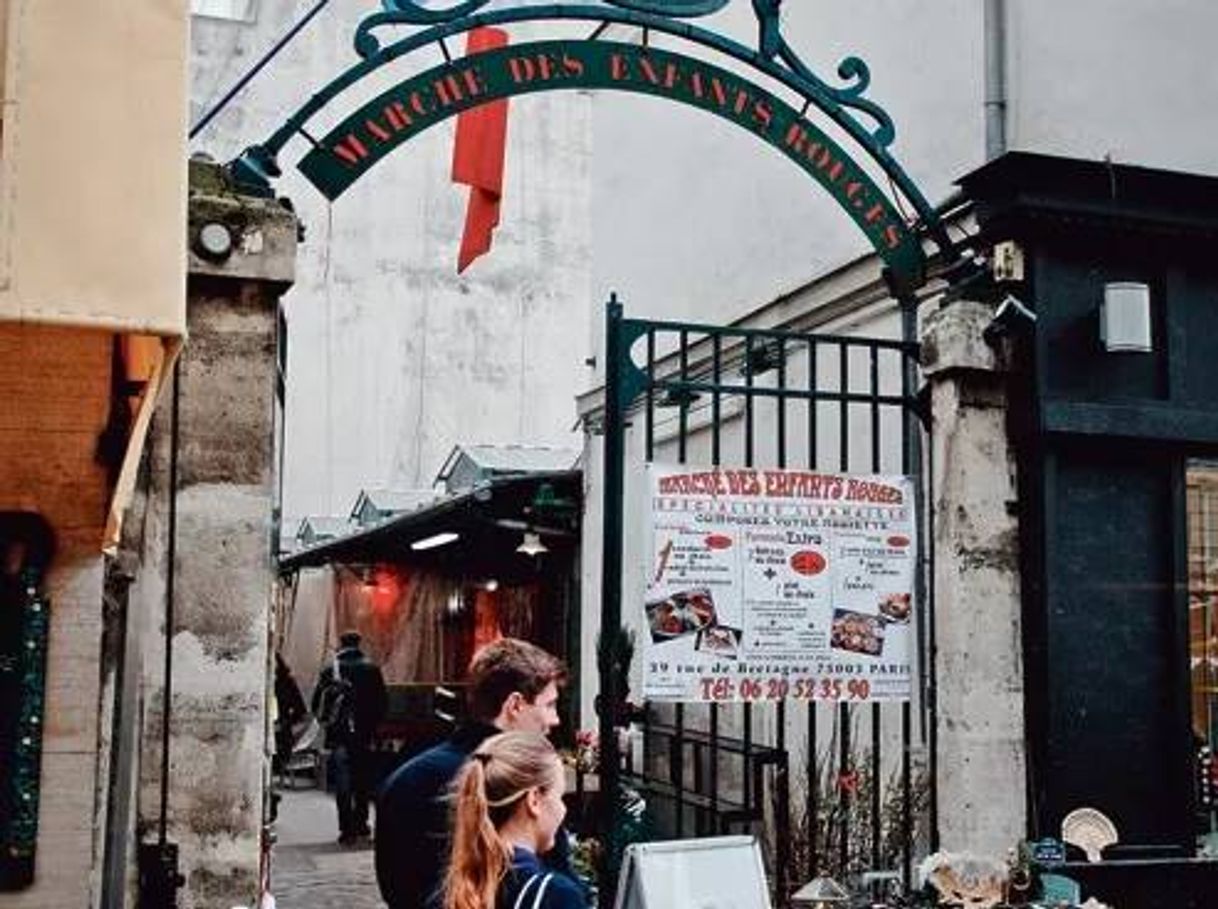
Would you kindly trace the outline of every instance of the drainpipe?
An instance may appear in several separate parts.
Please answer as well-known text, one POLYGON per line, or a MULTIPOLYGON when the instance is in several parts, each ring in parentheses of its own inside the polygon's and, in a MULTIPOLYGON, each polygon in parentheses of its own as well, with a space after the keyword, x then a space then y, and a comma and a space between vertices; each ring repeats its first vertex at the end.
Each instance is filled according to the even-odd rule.
POLYGON ((1006 67, 1007 62, 1006 43, 1007 31, 1006 0, 984 0, 984 90, 986 159, 991 160, 1000 156, 1007 150, 1006 124, 1007 102, 1006 67))

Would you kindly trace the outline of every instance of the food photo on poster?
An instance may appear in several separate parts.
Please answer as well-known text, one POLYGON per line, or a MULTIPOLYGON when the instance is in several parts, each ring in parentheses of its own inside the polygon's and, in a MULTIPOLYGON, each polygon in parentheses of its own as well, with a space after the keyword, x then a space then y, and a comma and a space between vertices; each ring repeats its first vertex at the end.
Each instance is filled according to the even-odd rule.
POLYGON ((911 479, 901 476, 829 474, 790 470, 712 468, 651 464, 647 465, 649 567, 643 609, 648 632, 644 644, 644 694, 651 699, 677 701, 811 699, 876 701, 909 699, 913 684, 910 654, 914 653, 916 526, 911 479))

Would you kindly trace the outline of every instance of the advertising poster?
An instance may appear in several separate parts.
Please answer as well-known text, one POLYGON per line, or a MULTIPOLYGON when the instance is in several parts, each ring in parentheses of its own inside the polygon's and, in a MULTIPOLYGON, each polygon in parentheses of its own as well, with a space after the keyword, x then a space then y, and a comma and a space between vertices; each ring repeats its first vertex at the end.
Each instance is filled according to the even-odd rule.
POLYGON ((765 701, 786 699, 859 702, 908 700, 913 686, 912 670, 916 528, 912 479, 900 476, 829 474, 797 470, 713 468, 648 464, 650 558, 644 609, 644 697, 669 701, 765 701))

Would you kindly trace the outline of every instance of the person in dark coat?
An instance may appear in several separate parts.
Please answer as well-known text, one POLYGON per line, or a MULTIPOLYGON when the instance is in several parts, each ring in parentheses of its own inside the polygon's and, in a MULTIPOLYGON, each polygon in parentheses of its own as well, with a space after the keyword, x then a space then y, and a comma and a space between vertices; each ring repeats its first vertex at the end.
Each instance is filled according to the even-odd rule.
MULTIPOLYGON (((466 760, 488 737, 503 731, 526 731, 545 735, 560 723, 556 708, 560 685, 565 684, 566 670, 560 659, 525 641, 504 638, 481 649, 470 666, 467 691, 469 721, 444 742, 414 757, 389 776, 377 796, 375 849, 376 871, 381 895, 391 909, 439 909, 450 848, 451 785, 466 760)), ((547 859, 561 869, 570 868, 564 833, 547 859)))
POLYGON ((546 866, 538 857, 554 848, 565 815, 563 766, 552 745, 541 734, 509 731, 486 739, 460 772, 455 788, 456 803, 451 861, 445 879, 443 909, 584 909, 589 905, 582 887, 571 877, 546 866))
POLYGON ((276 651, 275 656, 274 694, 276 703, 276 717, 274 730, 275 748, 273 759, 273 768, 276 773, 283 773, 290 758, 295 737, 295 727, 302 720, 306 718, 308 711, 299 687, 286 662, 280 653, 276 651))
POLYGON ((326 746, 329 752, 327 771, 335 795, 340 831, 339 842, 345 845, 370 835, 369 812, 375 771, 371 746, 377 728, 386 711, 387 695, 381 670, 360 649, 361 637, 358 632, 348 631, 341 634, 334 662, 322 669, 312 697, 312 711, 325 730, 326 746))

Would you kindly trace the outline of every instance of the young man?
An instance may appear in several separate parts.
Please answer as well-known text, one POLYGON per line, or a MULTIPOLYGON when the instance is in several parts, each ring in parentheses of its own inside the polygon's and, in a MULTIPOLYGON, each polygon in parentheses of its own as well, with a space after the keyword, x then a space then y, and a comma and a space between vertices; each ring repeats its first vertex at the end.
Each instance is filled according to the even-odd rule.
POLYGON ((556 708, 560 686, 566 682, 566 669, 559 659, 532 644, 517 639, 503 639, 485 647, 475 657, 470 668, 467 693, 469 720, 445 742, 411 759, 387 779, 377 798, 375 852, 377 878, 382 896, 391 909, 437 909, 441 904, 441 886, 448 859, 450 840, 449 785, 472 752, 489 736, 502 731, 526 731, 546 734, 560 723, 556 708))
POLYGON ((387 694, 381 670, 360 649, 361 637, 357 631, 346 631, 341 636, 333 664, 322 669, 313 694, 311 709, 325 729, 326 745, 329 750, 328 771, 335 795, 340 831, 339 842, 346 846, 371 833, 368 822, 375 769, 372 765, 371 742, 387 707, 387 694))

